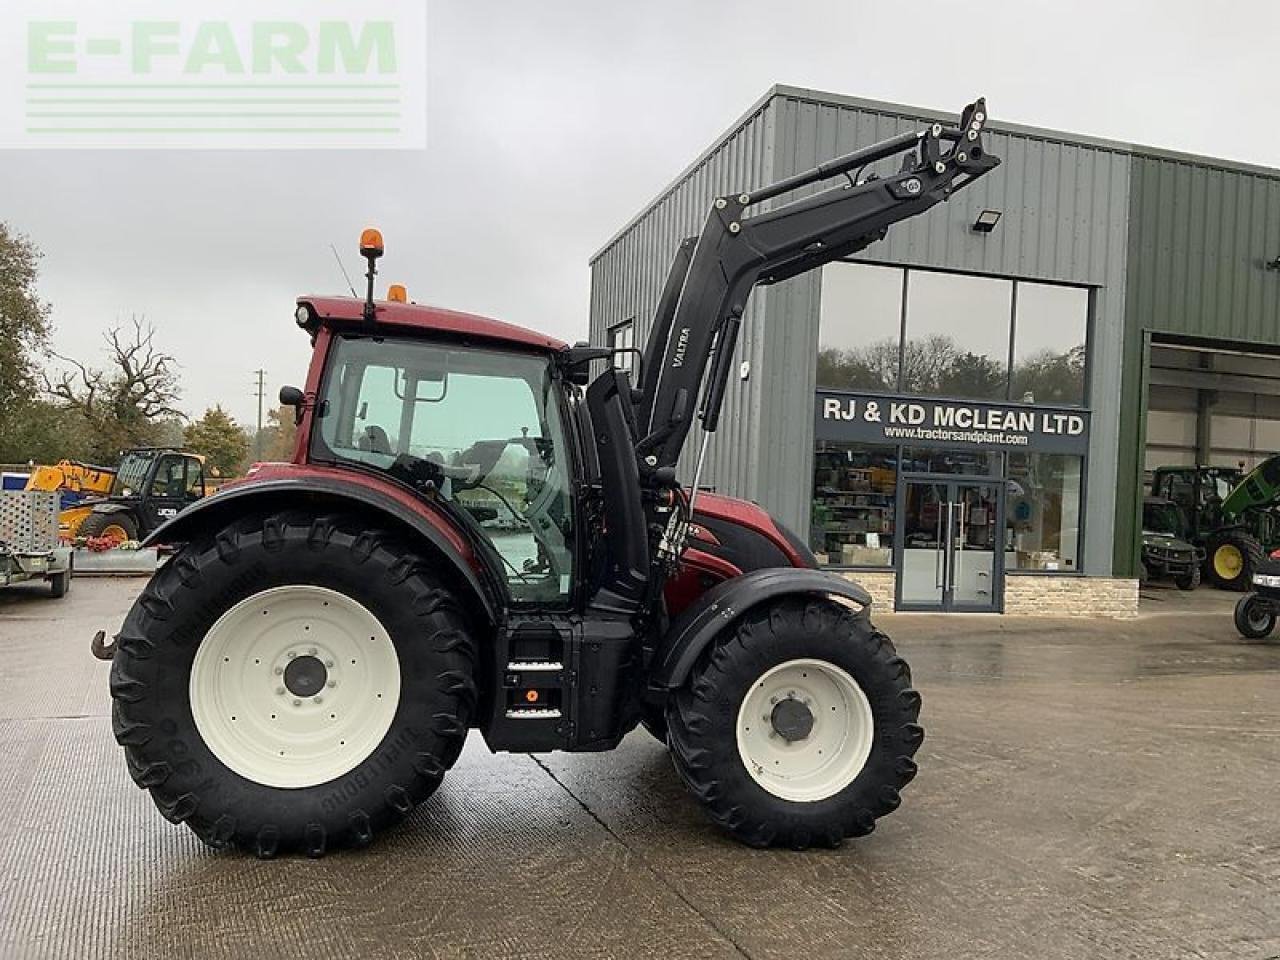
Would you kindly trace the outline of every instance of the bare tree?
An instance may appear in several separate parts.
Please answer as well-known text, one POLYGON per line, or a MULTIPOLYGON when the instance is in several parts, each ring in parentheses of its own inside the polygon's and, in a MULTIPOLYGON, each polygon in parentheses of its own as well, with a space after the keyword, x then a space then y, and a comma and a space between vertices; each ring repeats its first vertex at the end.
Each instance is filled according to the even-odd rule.
POLYGON ((104 335, 111 357, 111 365, 104 370, 54 352, 52 356, 73 368, 61 372, 55 381, 45 374, 45 389, 65 408, 79 412, 90 426, 97 438, 98 455, 104 459, 113 457, 121 448, 152 442, 162 420, 185 417, 175 404, 180 395, 176 359, 155 345, 155 327, 135 314, 127 325, 119 324, 108 329, 104 335))

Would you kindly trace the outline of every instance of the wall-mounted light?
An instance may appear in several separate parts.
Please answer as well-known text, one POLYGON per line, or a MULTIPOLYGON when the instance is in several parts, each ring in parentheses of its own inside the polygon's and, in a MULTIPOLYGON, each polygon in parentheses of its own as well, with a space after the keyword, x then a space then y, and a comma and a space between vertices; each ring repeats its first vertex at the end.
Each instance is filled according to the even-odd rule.
POLYGON ((993 231, 1002 217, 1002 211, 989 209, 984 209, 978 216, 972 226, 974 232, 986 234, 993 231))

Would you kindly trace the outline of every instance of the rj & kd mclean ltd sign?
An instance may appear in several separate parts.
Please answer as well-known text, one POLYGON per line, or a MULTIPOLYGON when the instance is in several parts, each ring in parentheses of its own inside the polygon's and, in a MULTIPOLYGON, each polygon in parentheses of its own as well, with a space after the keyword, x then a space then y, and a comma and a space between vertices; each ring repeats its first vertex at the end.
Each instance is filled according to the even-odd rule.
POLYGON ((817 391, 815 434, 821 440, 935 447, 984 447, 1082 455, 1087 452, 1090 422, 1090 412, 1081 409, 967 401, 854 394, 817 391))

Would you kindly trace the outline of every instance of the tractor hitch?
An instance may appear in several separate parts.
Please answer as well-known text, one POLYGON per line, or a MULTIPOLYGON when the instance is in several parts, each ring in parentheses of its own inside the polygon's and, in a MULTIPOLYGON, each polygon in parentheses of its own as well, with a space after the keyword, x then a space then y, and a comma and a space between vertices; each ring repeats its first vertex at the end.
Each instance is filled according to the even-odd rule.
POLYGON ((114 637, 109 645, 105 641, 106 634, 105 630, 98 630, 92 638, 90 647, 92 655, 99 660, 110 661, 114 658, 118 645, 118 636, 114 637))

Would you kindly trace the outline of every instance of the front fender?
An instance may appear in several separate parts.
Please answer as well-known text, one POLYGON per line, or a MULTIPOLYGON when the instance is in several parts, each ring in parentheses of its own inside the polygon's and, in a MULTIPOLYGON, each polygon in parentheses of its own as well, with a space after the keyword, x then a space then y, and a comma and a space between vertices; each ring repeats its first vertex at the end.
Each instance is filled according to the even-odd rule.
POLYGON ((664 690, 673 690, 683 685, 700 655, 724 629, 755 607, 783 596, 826 597, 854 603, 865 610, 871 606, 871 597, 861 586, 838 575, 814 569, 794 568, 768 568, 750 572, 718 584, 700 597, 675 620, 663 640, 650 681, 651 686, 664 690))
POLYGON ((385 491, 379 485, 363 482, 347 482, 315 474, 241 482, 200 500, 160 526, 143 541, 143 547, 187 541, 223 526, 248 511, 259 509, 295 509, 307 506, 309 502, 327 509, 353 507, 391 521, 393 527, 405 528, 426 540, 469 588, 491 623, 497 620, 494 599, 482 583, 471 563, 473 557, 464 538, 449 526, 447 520, 421 505, 408 503, 399 491, 385 491))

